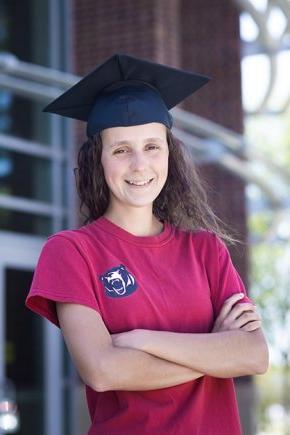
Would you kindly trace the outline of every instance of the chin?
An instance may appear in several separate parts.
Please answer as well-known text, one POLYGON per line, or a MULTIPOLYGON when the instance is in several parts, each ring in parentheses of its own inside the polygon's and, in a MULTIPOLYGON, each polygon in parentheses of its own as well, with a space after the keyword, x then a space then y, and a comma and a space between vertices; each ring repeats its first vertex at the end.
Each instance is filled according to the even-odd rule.
POLYGON ((134 207, 141 208, 145 208, 152 207, 153 203, 153 201, 149 202, 132 202, 128 203, 129 206, 134 207))

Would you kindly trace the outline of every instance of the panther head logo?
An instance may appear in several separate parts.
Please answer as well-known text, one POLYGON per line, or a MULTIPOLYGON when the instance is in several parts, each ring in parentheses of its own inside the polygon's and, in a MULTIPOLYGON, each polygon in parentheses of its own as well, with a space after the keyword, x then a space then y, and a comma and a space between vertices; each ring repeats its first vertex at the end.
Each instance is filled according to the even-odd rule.
POLYGON ((125 266, 121 264, 121 265, 112 268, 102 275, 99 278, 105 287, 106 295, 112 297, 120 297, 127 296, 132 293, 137 289, 137 284, 135 279, 131 273, 127 271, 125 266))

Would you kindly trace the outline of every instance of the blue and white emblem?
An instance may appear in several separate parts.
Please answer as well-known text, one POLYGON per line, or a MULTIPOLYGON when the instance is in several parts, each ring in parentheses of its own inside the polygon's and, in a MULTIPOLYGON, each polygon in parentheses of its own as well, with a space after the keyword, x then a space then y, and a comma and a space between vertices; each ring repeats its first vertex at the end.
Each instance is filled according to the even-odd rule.
POLYGON ((133 293, 137 288, 137 284, 135 279, 133 275, 127 271, 126 267, 122 264, 112 268, 105 273, 99 277, 100 281, 104 284, 106 295, 114 298, 127 296, 133 293))

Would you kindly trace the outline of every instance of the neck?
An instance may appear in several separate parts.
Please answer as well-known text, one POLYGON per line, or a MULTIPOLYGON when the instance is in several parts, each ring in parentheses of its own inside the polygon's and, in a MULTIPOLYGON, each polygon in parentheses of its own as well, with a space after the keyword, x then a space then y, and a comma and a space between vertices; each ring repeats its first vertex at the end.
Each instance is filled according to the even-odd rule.
POLYGON ((125 214, 123 210, 116 210, 116 207, 113 211, 110 206, 104 214, 104 217, 111 221, 113 223, 119 226, 130 233, 137 236, 153 236, 159 234, 163 228, 163 224, 153 215, 152 206, 150 208, 140 207, 138 208, 136 207, 128 209, 125 214))

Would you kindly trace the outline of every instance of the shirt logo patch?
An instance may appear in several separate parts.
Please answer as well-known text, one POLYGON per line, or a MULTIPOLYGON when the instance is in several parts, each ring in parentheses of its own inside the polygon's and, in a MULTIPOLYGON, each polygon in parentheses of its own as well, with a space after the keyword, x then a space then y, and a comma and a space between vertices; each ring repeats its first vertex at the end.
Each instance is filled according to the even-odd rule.
POLYGON ((128 296, 134 292, 137 288, 137 284, 135 279, 133 275, 129 273, 125 266, 121 264, 121 265, 114 267, 110 269, 105 273, 99 277, 100 280, 103 284, 105 288, 105 293, 107 296, 115 298, 128 296))

